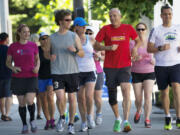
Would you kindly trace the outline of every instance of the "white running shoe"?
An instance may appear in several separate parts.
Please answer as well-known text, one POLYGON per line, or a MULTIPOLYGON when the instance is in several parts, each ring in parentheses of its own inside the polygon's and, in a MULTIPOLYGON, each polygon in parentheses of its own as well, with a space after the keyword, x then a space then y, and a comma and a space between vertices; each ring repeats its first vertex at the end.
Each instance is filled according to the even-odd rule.
POLYGON ((96 121, 95 119, 96 125, 101 125, 103 120, 102 118, 102 114, 101 113, 97 113, 99 114, 96 114, 96 121))
POLYGON ((59 118, 59 120, 56 126, 56 131, 58 132, 62 132, 64 130, 65 120, 66 119, 63 119, 59 118))

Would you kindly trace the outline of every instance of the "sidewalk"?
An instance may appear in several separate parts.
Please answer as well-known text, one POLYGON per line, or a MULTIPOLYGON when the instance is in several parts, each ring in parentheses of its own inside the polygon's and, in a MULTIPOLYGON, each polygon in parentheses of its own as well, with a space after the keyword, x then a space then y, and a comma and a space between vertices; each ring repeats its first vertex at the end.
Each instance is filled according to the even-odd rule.
MULTIPOLYGON (((76 135, 118 135, 116 134, 125 135, 179 135, 180 133, 180 129, 176 129, 176 125, 173 125, 173 130, 169 131, 165 131, 163 130, 164 120, 164 115, 162 110, 153 106, 151 118, 152 124, 152 128, 146 129, 148 128, 144 128, 144 123, 143 114, 139 123, 140 124, 135 124, 133 123, 133 119, 135 111, 134 101, 132 101, 132 105, 129 119, 133 129, 131 132, 127 133, 122 133, 124 132, 118 133, 113 133, 112 129, 114 121, 114 117, 112 113, 112 111, 109 105, 108 101, 104 101, 103 104, 103 124, 100 126, 98 126, 94 129, 89 130, 89 132, 77 132, 80 128, 80 119, 76 124, 75 122, 76 135)), ((16 104, 12 105, 11 113, 10 114, 14 121, 10 122, 4 122, 0 120, 0 135, 17 135, 22 133, 20 133, 22 126, 18 113, 18 106, 19 105, 16 104)), ((31 135, 68 135, 67 130, 66 130, 62 133, 58 133, 54 130, 50 130, 46 131, 43 129, 45 124, 45 119, 43 116, 43 120, 37 120, 38 132, 34 134, 30 133, 28 134, 31 135)), ((119 110, 122 117, 122 113, 121 102, 119 102, 119 110)), ((58 119, 58 113, 56 109, 56 111, 55 118, 58 119)), ((29 116, 29 115, 30 114, 26 115, 29 116)))

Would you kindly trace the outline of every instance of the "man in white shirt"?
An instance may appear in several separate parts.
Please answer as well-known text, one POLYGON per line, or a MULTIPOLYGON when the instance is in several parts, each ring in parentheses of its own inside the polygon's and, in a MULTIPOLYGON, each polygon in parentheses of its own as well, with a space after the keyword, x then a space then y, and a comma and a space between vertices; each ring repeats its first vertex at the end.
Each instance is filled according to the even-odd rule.
POLYGON ((170 130, 172 129, 171 120, 171 116, 169 110, 169 103, 170 105, 169 96, 169 85, 172 86, 173 91, 174 95, 174 98, 176 113, 177 118, 176 123, 177 128, 180 128, 180 55, 179 51, 180 41, 180 26, 172 24, 172 8, 167 5, 161 7, 161 16, 163 23, 163 24, 153 29, 152 30, 149 37, 148 47, 147 51, 154 54, 156 61, 155 67, 155 71, 158 88, 161 92, 161 96, 163 108, 164 108, 165 116, 165 122, 164 129, 166 130, 170 130))

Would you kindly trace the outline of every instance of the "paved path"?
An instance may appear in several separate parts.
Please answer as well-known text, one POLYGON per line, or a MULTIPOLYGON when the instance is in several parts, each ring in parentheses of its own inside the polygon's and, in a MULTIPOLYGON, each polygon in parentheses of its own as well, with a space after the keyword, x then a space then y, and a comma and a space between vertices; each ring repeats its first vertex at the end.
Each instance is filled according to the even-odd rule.
MULTIPOLYGON (((175 125, 173 125, 173 130, 169 131, 164 131, 163 129, 164 119, 164 115, 162 110, 158 108, 154 107, 152 113, 151 118, 152 124, 152 128, 146 129, 148 128, 144 128, 144 124, 143 115, 142 116, 139 124, 135 124, 133 123, 133 119, 135 111, 135 107, 133 103, 132 106, 130 116, 130 121, 132 125, 133 130, 131 132, 127 133, 122 133, 124 132, 118 133, 113 133, 112 130, 114 119, 111 109, 107 101, 104 101, 103 106, 103 124, 100 126, 98 126, 94 129, 89 130, 89 132, 77 132, 80 127, 80 121, 79 121, 75 124, 76 134, 77 135, 118 135, 116 134, 125 135, 180 135, 180 129, 176 129, 175 125)), ((19 135, 22 127, 20 119, 18 113, 18 105, 14 104, 12 107, 11 113, 10 114, 14 121, 10 122, 4 122, 0 120, 0 135, 19 135)), ((66 129, 63 133, 58 133, 54 130, 50 130, 46 131, 43 129, 45 122, 45 118, 42 119, 44 120, 37 120, 37 124, 39 129, 37 133, 33 134, 31 133, 28 135, 67 135, 66 129)), ((122 117, 122 113, 121 102, 119 102, 119 109, 122 117)), ((56 121, 58 118, 58 114, 56 110, 56 121)))

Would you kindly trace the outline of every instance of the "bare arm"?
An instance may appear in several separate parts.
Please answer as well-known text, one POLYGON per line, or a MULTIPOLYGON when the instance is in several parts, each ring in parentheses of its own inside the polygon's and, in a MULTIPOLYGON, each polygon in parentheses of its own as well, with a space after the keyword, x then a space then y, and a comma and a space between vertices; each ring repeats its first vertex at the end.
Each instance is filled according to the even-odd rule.
POLYGON ((17 73, 21 71, 21 68, 20 67, 16 67, 12 65, 12 56, 10 55, 8 55, 6 61, 6 66, 10 69, 15 73, 17 73))
POLYGON ((150 42, 149 43, 148 41, 147 52, 152 53, 156 53, 160 51, 164 51, 170 49, 170 44, 165 44, 161 46, 155 47, 155 44, 150 42))
POLYGON ((39 70, 40 64, 40 62, 39 53, 35 55, 35 66, 33 70, 33 72, 37 74, 39 70))
POLYGON ((84 57, 84 51, 83 51, 81 42, 79 37, 78 36, 77 34, 75 37, 75 41, 77 48, 78 49, 74 52, 77 52, 76 54, 80 57, 84 57), (78 50, 79 51, 77 51, 77 50, 78 50))
POLYGON ((138 36, 134 41, 135 41, 135 45, 131 52, 131 55, 133 59, 138 56, 138 54, 137 50, 140 46, 141 42, 138 36))
POLYGON ((104 50, 109 51, 115 51, 118 47, 119 46, 115 44, 108 46, 104 46, 99 43, 101 42, 96 41, 94 47, 95 50, 100 51, 104 50))
POLYGON ((48 37, 45 47, 41 48, 43 49, 43 54, 46 59, 51 59, 51 54, 50 53, 51 47, 50 38, 48 37))

